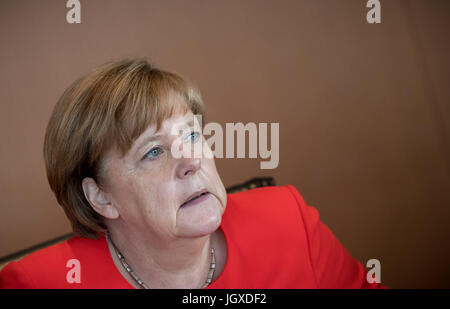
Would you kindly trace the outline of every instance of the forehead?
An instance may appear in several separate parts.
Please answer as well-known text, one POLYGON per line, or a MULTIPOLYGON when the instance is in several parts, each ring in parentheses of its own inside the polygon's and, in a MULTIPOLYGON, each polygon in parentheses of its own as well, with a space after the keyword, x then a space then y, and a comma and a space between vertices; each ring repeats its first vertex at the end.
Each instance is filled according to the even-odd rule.
MULTIPOLYGON (((191 122, 195 118, 185 99, 179 94, 172 91, 159 99, 162 101, 161 103, 166 106, 162 109, 157 109, 152 112, 156 113, 154 117, 151 117, 151 121, 141 133, 134 140, 124 154, 129 152, 144 140, 155 135, 168 135, 174 126, 178 127, 191 122), (157 124, 158 118, 161 119, 159 129, 157 124)), ((113 142, 111 151, 115 152, 115 148, 119 146, 117 143, 113 142)))

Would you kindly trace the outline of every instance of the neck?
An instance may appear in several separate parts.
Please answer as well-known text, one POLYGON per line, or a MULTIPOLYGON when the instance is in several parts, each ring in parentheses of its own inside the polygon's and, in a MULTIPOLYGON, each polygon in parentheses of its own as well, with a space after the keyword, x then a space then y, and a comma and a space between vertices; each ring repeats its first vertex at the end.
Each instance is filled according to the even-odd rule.
MULTIPOLYGON (((190 238, 163 240, 157 240, 150 237, 151 233, 145 233, 127 230, 125 231, 117 227, 109 229, 110 238, 116 247, 121 253, 136 275, 142 280, 151 288, 201 288, 205 282, 208 275, 211 259, 210 249, 211 247, 211 239, 210 235, 194 238, 190 238)), ((124 276, 136 286, 133 278, 129 275, 120 262, 111 244, 109 242, 110 252, 117 267, 124 276)))

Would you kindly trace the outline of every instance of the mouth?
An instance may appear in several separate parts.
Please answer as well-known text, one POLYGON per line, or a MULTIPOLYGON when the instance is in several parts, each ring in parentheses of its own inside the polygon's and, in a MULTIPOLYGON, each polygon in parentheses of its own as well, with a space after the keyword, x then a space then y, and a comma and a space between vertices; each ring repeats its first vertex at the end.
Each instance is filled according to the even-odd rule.
POLYGON ((203 189, 196 192, 187 198, 187 200, 179 207, 183 207, 190 206, 198 204, 202 202, 208 198, 210 194, 207 189, 203 189))

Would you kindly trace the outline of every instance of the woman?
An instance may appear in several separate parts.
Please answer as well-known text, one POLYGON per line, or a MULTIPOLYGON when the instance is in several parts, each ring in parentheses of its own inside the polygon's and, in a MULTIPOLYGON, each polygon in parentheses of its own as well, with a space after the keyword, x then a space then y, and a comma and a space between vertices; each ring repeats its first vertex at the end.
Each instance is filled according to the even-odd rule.
POLYGON ((56 105, 47 128, 44 145, 44 155, 49 183, 77 235, 67 241, 41 250, 5 267, 0 274, 0 287, 5 288, 324 288, 343 288, 380 287, 367 283, 365 270, 360 263, 351 257, 327 227, 320 222, 318 212, 307 204, 293 186, 263 188, 227 195, 212 158, 205 156, 173 156, 174 141, 182 141, 182 146, 207 145, 196 125, 192 117, 203 113, 203 103, 198 91, 178 75, 160 70, 139 59, 127 59, 105 64, 74 83, 66 90, 56 105))

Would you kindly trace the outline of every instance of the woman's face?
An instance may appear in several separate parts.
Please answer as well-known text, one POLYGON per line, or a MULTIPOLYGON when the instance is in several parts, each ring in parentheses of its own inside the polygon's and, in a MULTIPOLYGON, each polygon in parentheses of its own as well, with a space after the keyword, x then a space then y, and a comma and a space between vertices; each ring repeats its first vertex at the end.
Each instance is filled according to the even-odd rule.
MULTIPOLYGON (((190 131, 180 132, 175 129, 194 121, 194 116, 190 110, 187 114, 176 113, 170 118, 164 121, 159 131, 155 132, 155 125, 149 126, 136 140, 129 151, 122 157, 118 149, 114 148, 107 153, 102 169, 103 191, 111 204, 119 212, 119 217, 111 220, 110 224, 118 223, 127 229, 133 229, 137 231, 149 232, 160 239, 204 236, 215 231, 220 225, 222 215, 226 206, 226 191, 216 169, 214 158, 208 158, 204 156, 187 158, 174 156, 171 151, 172 144, 176 140, 196 146, 208 147, 201 133, 201 127, 189 125, 190 131), (192 195, 202 190, 209 192, 199 200, 189 204, 183 205, 192 195)), ((179 101, 179 104, 183 104, 182 98, 172 95, 170 99, 179 101)))

